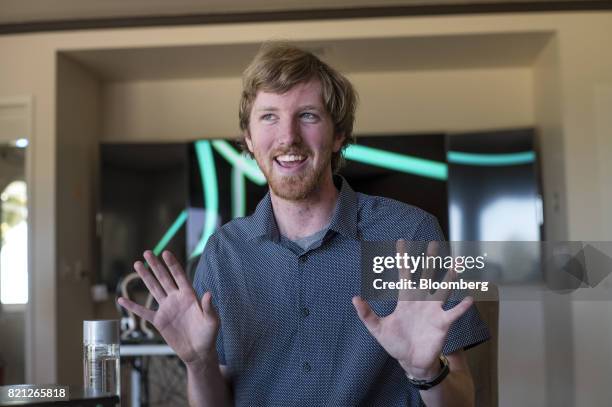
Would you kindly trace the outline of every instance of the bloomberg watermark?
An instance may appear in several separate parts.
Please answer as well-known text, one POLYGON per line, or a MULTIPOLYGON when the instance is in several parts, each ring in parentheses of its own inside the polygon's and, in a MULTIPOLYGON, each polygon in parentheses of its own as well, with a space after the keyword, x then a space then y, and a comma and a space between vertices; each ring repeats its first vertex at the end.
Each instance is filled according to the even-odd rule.
POLYGON ((576 300, 610 301, 612 296, 612 242, 455 242, 390 241, 386 242, 361 242, 361 294, 363 298, 374 300, 439 300, 450 295, 472 296, 477 300, 537 300, 550 293, 576 300))

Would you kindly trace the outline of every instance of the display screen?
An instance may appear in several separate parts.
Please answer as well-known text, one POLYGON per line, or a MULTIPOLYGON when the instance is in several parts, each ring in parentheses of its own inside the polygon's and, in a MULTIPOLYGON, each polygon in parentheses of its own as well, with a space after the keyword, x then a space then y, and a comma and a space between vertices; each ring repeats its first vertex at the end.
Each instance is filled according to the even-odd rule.
MULTIPOLYGON (((198 140, 190 143, 106 144, 101 145, 100 255, 101 280, 111 288, 116 286, 121 277, 131 272, 132 263, 141 257, 144 250, 150 249, 159 254, 164 248, 173 251, 191 276, 208 238, 217 228, 234 218, 251 214, 268 190, 264 177, 254 161, 241 153, 236 144, 229 140, 198 140)), ((444 232, 448 235, 447 182, 445 136, 441 134, 415 135, 360 136, 357 143, 346 151, 346 164, 339 172, 357 192, 388 197, 422 208, 437 217, 444 232)))

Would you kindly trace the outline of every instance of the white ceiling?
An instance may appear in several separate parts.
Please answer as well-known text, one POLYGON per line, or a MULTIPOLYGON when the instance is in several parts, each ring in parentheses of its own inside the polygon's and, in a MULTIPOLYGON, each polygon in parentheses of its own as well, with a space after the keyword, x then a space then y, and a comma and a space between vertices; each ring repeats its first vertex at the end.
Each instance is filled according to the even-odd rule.
MULTIPOLYGON (((509 67, 527 67, 532 65, 538 54, 550 37, 549 33, 535 32, 529 33, 465 35, 397 38, 323 41, 297 44, 312 51, 324 60, 343 72, 410 71, 440 69, 455 69, 509 67)), ((259 45, 243 44, 219 46, 215 45, 199 46, 159 47, 131 49, 116 49, 73 51, 64 54, 77 61, 105 81, 121 81, 223 77, 239 77, 257 50, 259 45)))
MULTIPOLYGON (((0 0, 0 24, 20 23, 48 21, 63 21, 87 19, 103 19, 132 17, 175 16, 199 14, 236 13, 325 9, 344 9, 370 7, 399 6, 425 6, 508 3, 560 3, 564 0, 256 0, 121 0, 0 0)), ((579 3, 586 0, 565 0, 572 3, 579 3)))

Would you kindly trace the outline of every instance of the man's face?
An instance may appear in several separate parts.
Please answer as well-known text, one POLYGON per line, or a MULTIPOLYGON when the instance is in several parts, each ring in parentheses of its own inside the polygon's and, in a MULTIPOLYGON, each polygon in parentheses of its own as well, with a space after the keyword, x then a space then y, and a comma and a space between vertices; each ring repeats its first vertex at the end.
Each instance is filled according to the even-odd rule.
POLYGON ((295 86, 283 94, 279 94, 259 91, 251 109, 249 131, 246 135, 247 146, 254 155, 257 162, 264 174, 273 193, 281 198, 289 200, 303 200, 317 189, 324 177, 331 176, 331 155, 340 149, 343 139, 341 135, 334 135, 334 127, 330 116, 323 104, 320 81, 312 80, 295 86))

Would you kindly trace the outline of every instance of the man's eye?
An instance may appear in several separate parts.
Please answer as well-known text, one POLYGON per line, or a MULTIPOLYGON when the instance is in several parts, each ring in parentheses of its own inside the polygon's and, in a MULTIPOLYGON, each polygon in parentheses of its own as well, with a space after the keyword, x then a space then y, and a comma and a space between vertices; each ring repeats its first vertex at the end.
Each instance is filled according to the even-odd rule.
POLYGON ((268 121, 270 121, 274 119, 274 115, 270 113, 266 113, 268 114, 264 114, 261 116, 261 120, 268 121))
POLYGON ((305 112, 301 114, 301 116, 302 118, 309 121, 313 121, 318 119, 318 117, 316 114, 309 112, 305 112))

